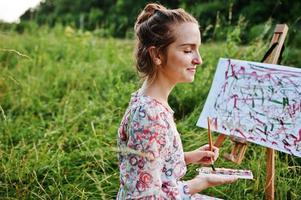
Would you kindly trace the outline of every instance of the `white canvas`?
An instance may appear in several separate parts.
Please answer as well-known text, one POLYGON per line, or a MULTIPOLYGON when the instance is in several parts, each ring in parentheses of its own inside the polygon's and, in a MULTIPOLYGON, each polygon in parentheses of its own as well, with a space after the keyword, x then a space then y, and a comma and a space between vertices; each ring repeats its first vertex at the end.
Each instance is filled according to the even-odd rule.
POLYGON ((203 109, 196 125, 207 129, 207 117, 211 117, 211 130, 227 135, 238 137, 257 144, 301 157, 301 69, 291 67, 231 59, 221 58, 219 61, 211 88, 203 109))

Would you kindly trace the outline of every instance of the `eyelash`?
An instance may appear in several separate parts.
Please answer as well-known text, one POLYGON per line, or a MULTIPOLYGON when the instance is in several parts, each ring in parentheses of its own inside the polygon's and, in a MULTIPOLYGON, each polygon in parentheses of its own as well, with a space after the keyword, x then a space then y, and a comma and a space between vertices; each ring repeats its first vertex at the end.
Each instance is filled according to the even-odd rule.
POLYGON ((192 51, 190 50, 185 50, 184 53, 192 53, 192 51))

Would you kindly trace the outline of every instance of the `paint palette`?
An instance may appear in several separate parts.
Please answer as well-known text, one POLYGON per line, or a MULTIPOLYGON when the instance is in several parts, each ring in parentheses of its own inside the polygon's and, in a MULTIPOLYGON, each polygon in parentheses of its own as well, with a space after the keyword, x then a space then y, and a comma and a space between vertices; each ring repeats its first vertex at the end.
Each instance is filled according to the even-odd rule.
POLYGON ((214 171, 209 167, 204 167, 197 169, 200 175, 209 175, 213 174, 223 176, 235 176, 240 179, 253 179, 253 176, 252 171, 248 170, 233 169, 221 168, 216 168, 216 170, 214 171))
POLYGON ((224 200, 216 197, 214 197, 201 194, 198 194, 196 197, 194 196, 196 200, 224 200))

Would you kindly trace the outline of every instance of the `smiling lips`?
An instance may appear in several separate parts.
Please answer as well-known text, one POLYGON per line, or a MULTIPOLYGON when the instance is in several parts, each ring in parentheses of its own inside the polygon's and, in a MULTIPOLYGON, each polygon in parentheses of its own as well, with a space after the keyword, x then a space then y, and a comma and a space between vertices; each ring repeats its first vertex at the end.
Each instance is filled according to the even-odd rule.
POLYGON ((195 72, 196 70, 196 68, 187 68, 187 70, 191 72, 195 72))

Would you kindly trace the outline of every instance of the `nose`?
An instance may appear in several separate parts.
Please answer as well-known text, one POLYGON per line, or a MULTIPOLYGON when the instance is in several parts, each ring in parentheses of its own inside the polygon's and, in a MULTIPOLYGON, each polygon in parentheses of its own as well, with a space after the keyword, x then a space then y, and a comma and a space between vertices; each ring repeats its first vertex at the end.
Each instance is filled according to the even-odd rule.
POLYGON ((193 59, 193 64, 196 65, 200 65, 204 62, 203 61, 198 51, 197 51, 193 59))

